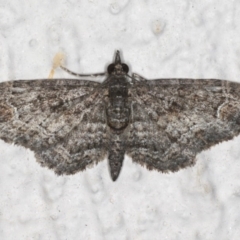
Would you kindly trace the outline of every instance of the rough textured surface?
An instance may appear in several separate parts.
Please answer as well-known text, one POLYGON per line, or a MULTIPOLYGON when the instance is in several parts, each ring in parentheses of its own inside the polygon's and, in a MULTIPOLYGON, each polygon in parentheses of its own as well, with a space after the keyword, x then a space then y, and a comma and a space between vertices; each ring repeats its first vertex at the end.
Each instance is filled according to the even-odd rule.
MULTIPOLYGON (((57 177, 53 171, 39 166, 32 151, 0 140, 0 240, 18 240, 35 239, 54 240, 79 239, 102 240, 190 239, 199 240, 238 240, 240 235, 240 137, 236 137, 232 140, 223 142, 197 155, 195 166, 172 173, 162 174, 156 171, 149 171, 125 156, 120 177, 115 183, 110 180, 107 158, 94 167, 78 174, 57 177)), ((113 1, 42 0, 22 1, 0 1, 0 81, 23 79, 40 79, 47 78, 52 66, 52 60, 57 52, 64 51, 66 58, 65 66, 76 72, 85 73, 100 72, 107 67, 115 50, 120 49, 123 53, 124 60, 129 66, 132 72, 139 73, 148 79, 163 78, 205 78, 228 79, 239 83, 240 70, 239 66, 240 46, 239 36, 240 32, 240 6, 238 1, 209 0, 195 1, 170 1, 166 0, 132 1, 119 0, 113 1)), ((69 78, 69 74, 59 70, 55 72, 55 78, 69 78)))
POLYGON ((43 166, 47 166, 54 169, 57 174, 72 174, 78 171, 85 169, 87 165, 93 164, 101 160, 106 156, 107 144, 106 128, 103 95, 104 89, 99 88, 100 84, 88 81, 74 80, 59 80, 46 79, 42 80, 23 80, 0 83, 0 138, 7 142, 12 143, 26 147, 34 151, 37 159, 43 166))
POLYGON ((117 51, 114 63, 108 66, 108 76, 101 84, 93 81, 69 79, 53 80, 49 79, 37 80, 23 80, 0 83, 0 138, 7 142, 27 147, 34 152, 38 162, 52 169, 58 174, 72 174, 86 169, 86 167, 102 160, 108 155, 111 177, 115 181, 120 173, 125 152, 132 157, 135 162, 145 166, 149 169, 165 172, 178 170, 193 165, 197 154, 220 142, 231 139, 240 133, 240 84, 228 81, 209 79, 167 79, 151 80, 131 78, 127 76, 128 67, 121 63, 119 52, 117 51))
POLYGON ((130 92, 132 97, 132 123, 129 127, 129 141, 127 153, 132 157, 135 162, 146 165, 148 169, 156 169, 165 172, 172 171, 176 171, 182 168, 193 165, 197 154, 222 141, 231 139, 240 133, 240 84, 232 82, 212 79, 202 79, 197 80, 191 79, 161 79, 152 81, 141 81, 134 84, 130 92))

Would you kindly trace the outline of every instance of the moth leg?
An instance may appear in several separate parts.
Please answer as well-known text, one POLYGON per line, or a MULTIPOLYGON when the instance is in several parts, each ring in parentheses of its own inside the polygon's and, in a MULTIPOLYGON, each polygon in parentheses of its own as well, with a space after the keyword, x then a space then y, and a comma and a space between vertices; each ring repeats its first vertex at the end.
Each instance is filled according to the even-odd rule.
POLYGON ((127 77, 131 79, 130 84, 134 84, 133 83, 146 81, 146 79, 145 79, 139 75, 135 73, 133 73, 131 77, 129 74, 126 74, 127 77))
POLYGON ((133 80, 140 81, 146 81, 146 79, 138 74, 137 73, 133 73, 132 76, 133 80))

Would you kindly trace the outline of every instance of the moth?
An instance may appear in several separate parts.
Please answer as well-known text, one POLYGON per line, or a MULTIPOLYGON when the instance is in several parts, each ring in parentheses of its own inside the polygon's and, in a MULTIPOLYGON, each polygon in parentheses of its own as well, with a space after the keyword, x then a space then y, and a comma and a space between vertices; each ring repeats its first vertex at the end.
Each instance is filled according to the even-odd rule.
MULTIPOLYGON (((232 139, 240 133, 240 84, 235 82, 213 79, 164 79, 148 80, 135 74, 128 75, 129 67, 121 61, 120 52, 116 51, 114 62, 108 66, 105 79, 102 83, 91 80, 69 79, 46 79, 9 81, 0 83, 0 138, 7 143, 13 143, 31 149, 35 154, 36 160, 43 166, 54 170, 57 175, 72 174, 84 170, 90 165, 96 164, 104 159, 108 158, 111 177, 113 181, 117 180, 122 167, 125 153, 131 157, 134 163, 138 163, 150 170, 157 170, 161 172, 177 171, 182 168, 194 165, 197 154, 220 142, 232 139)), ((63 69, 78 76, 86 76, 74 73, 62 66, 63 69)))

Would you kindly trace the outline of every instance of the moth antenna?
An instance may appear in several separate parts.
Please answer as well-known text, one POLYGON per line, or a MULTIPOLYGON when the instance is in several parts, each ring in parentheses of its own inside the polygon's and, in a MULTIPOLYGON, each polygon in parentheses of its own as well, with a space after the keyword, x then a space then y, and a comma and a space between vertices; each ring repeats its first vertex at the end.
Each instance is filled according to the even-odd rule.
POLYGON ((72 71, 61 65, 60 64, 60 68, 70 74, 78 77, 93 77, 104 76, 107 74, 105 73, 101 73, 87 74, 82 74, 76 73, 72 71))

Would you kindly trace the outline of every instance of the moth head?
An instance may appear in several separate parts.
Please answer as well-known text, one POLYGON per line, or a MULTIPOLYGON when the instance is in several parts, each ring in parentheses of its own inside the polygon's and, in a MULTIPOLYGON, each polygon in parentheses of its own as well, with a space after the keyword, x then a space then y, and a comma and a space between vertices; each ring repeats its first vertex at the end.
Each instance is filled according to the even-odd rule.
POLYGON ((120 52, 118 51, 117 50, 114 63, 110 64, 107 69, 108 73, 110 74, 114 74, 118 75, 123 74, 127 74, 129 70, 129 69, 128 65, 125 64, 121 62, 120 52))

